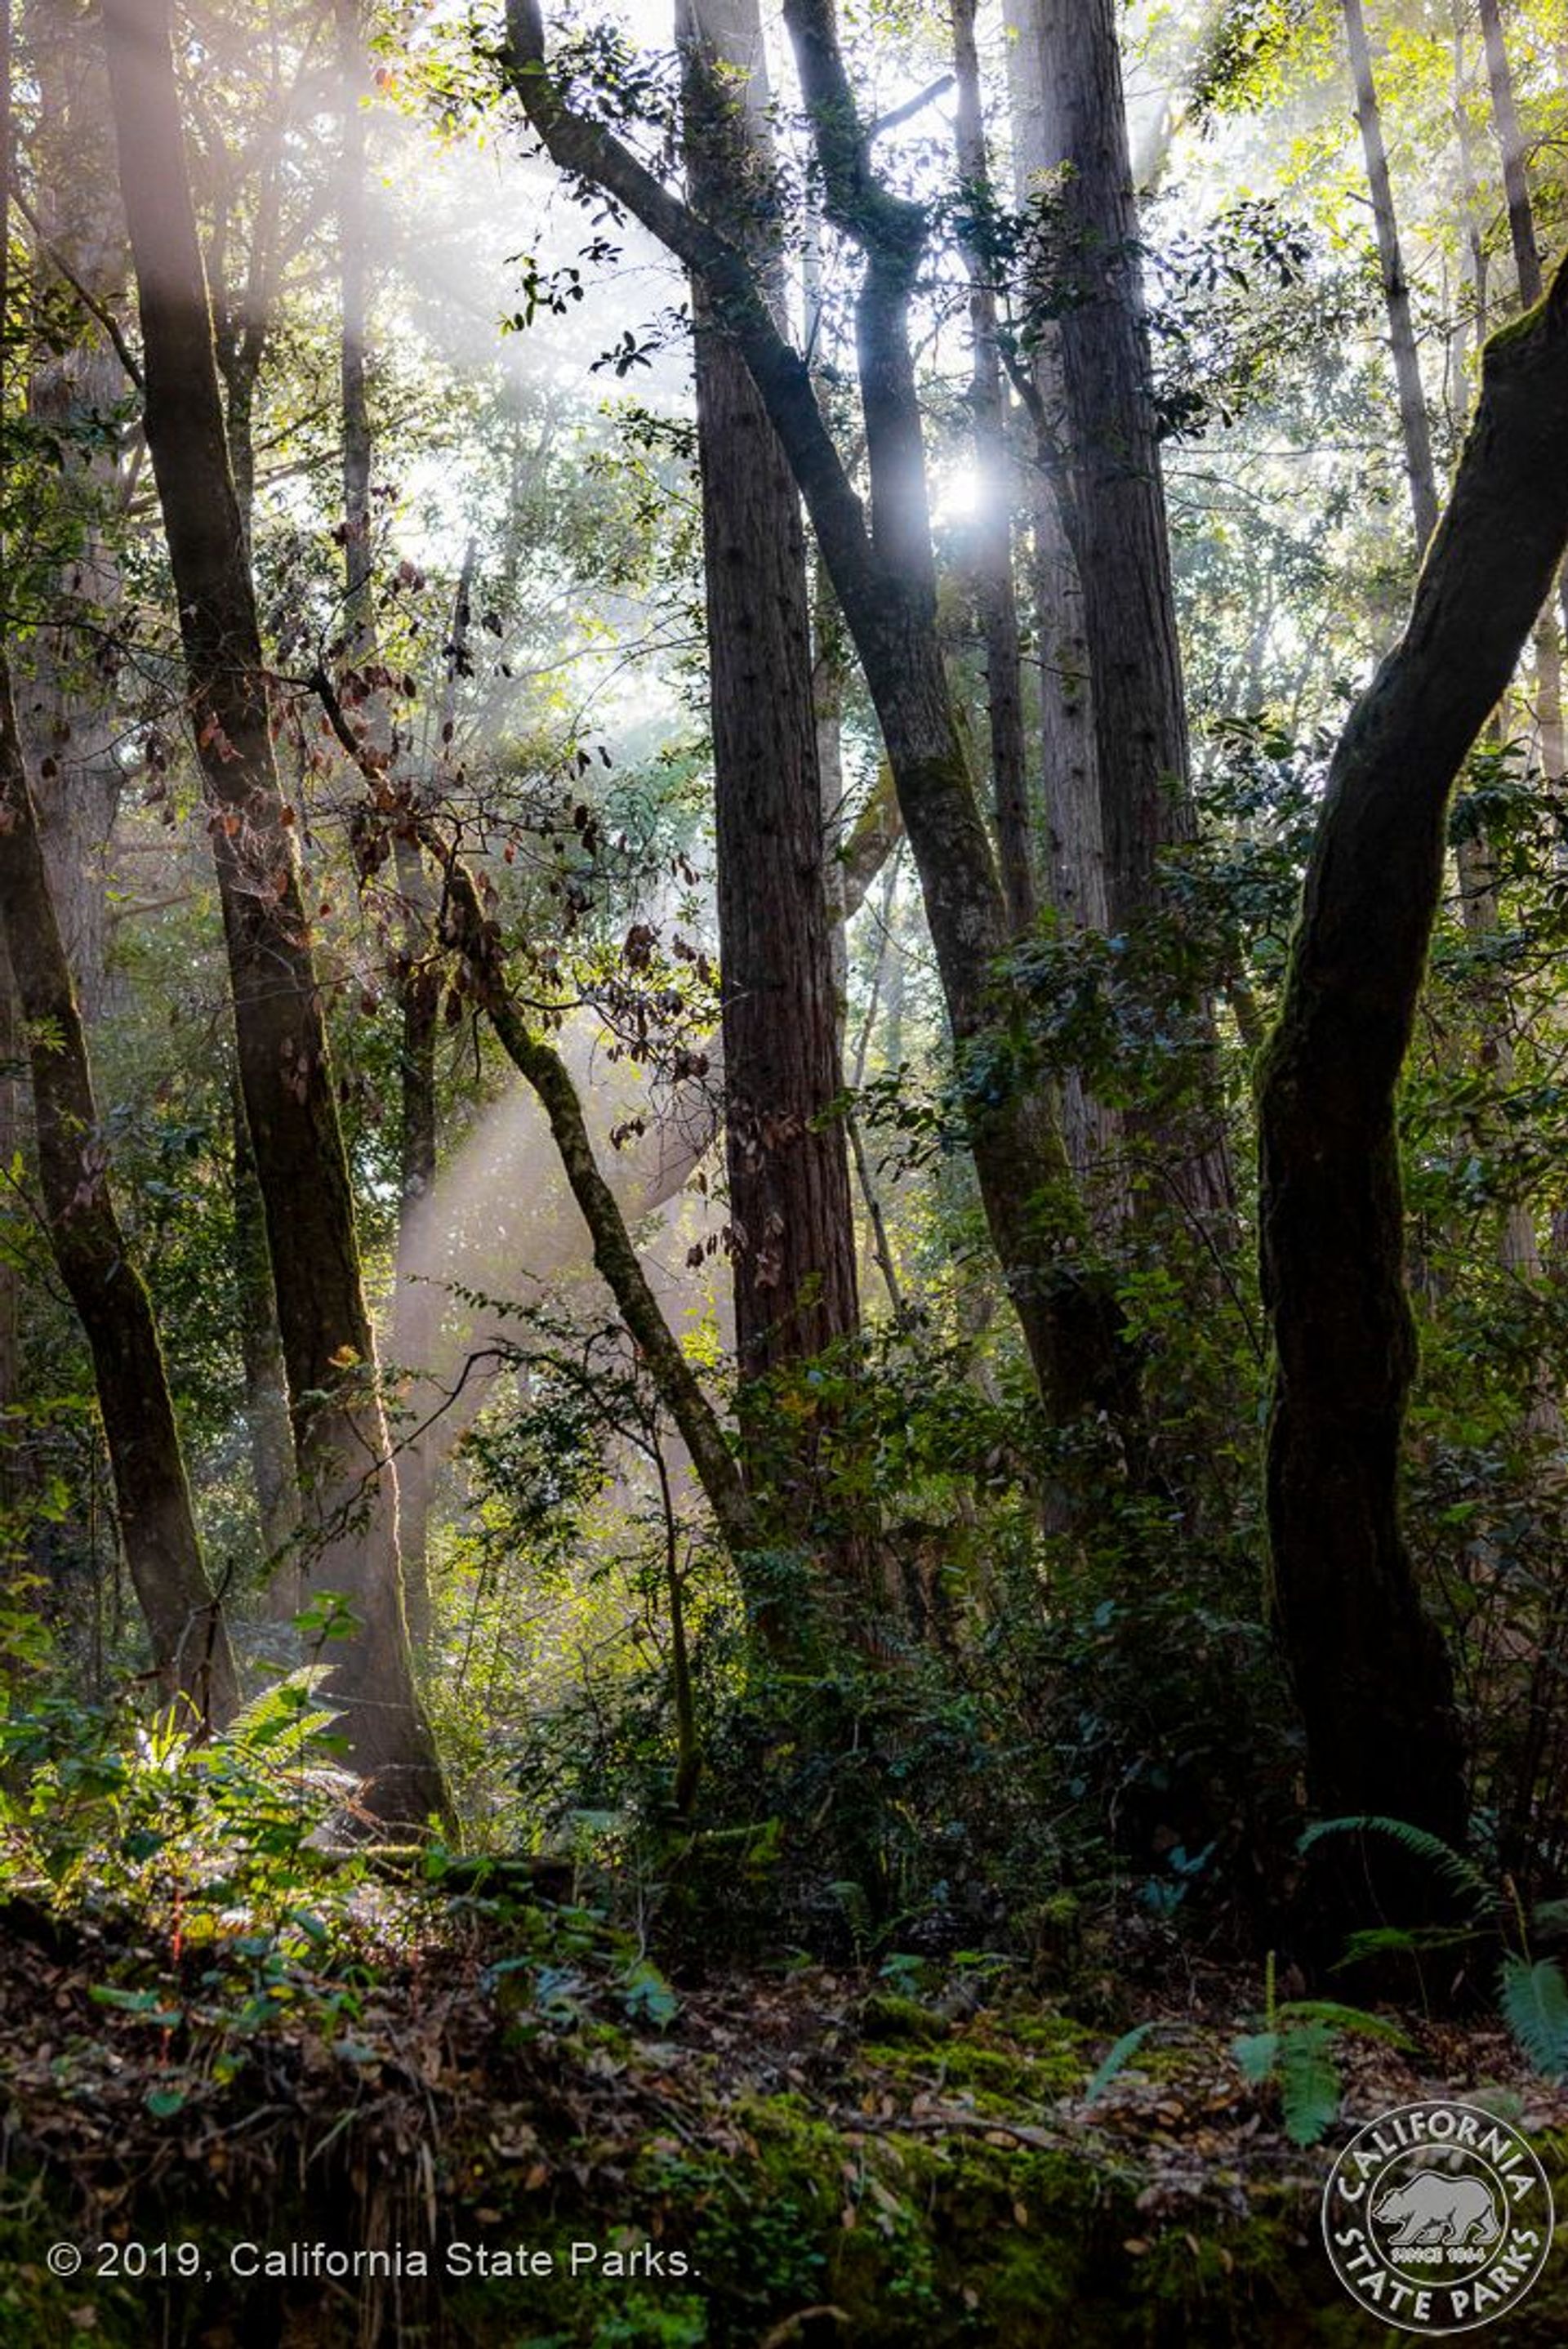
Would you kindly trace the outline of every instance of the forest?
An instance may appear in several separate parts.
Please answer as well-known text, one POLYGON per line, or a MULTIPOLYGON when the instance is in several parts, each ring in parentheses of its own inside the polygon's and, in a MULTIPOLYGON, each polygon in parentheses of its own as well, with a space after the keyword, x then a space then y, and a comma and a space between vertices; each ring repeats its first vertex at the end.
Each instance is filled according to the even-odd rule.
POLYGON ((1539 0, 0 0, 0 2337, 10 2349, 1313 2349, 1485 2328, 1512 2349, 1568 2338, 1568 6, 1539 0))

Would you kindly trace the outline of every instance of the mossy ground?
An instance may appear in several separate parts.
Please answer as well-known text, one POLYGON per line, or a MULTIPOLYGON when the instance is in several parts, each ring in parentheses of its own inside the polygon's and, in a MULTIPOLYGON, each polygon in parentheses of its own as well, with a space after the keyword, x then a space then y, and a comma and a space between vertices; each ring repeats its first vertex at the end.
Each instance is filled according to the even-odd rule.
MULTIPOLYGON (((1568 2097, 1523 2084, 1500 2033, 1429 2032, 1416 2057, 1368 2046, 1347 2054, 1344 2119, 1323 2150, 1288 2145, 1270 2091, 1248 2087, 1228 2053, 1240 2015, 1168 2016, 1101 2097, 1085 2100, 1107 2038, 1039 1998, 912 1997, 841 1975, 736 1979, 686 1992, 677 2010, 628 2013, 626 1984, 583 1964, 563 1993, 558 1974, 495 1971, 492 1951, 450 1948, 387 1973, 347 2034, 300 2015, 251 2043, 237 2070, 181 2034, 96 2003, 78 1967, 42 1956, 0 1964, 13 2038, 5 2056, 12 2131, 0 2196, 0 2339, 11 2349, 1123 2349, 1194 2343, 1220 2349, 1348 2349, 1388 2336, 1344 2296, 1322 2252, 1316 2211, 1331 2148, 1357 2119, 1419 2093, 1510 2085, 1568 2203, 1568 2097), (238 2245, 381 2249, 394 2271, 365 2278, 234 2273, 238 2245), (190 2281, 105 2275, 97 2245, 197 2243, 203 2272, 190 2281), (80 2276, 52 2276, 45 2254, 55 2240, 84 2249, 80 2276)), ((1519 2313, 1487 2335, 1506 2349, 1543 2349, 1568 2337, 1568 2258, 1561 2254, 1519 2313)))

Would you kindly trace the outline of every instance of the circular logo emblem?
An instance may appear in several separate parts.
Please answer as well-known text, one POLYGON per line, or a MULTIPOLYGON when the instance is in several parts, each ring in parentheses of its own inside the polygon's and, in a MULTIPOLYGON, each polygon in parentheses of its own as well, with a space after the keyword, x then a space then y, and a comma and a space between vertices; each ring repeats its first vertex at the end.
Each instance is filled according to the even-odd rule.
POLYGON ((1323 2219, 1328 2253, 1342 2284, 1368 2313, 1404 2331, 1437 2336, 1472 2330, 1508 2313, 1536 2281, 1551 2249, 1554 2219, 1546 2171, 1526 2139, 1510 2125, 1480 2109, 1442 2099, 1398 2107, 1363 2127, 1336 2158, 1325 2190, 1323 2219))

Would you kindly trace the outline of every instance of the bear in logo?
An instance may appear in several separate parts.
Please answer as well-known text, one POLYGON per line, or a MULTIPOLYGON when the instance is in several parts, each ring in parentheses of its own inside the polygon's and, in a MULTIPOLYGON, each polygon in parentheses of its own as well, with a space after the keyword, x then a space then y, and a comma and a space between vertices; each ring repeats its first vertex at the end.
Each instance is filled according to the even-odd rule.
POLYGON ((1399 2231, 1389 2240, 1390 2252, 1417 2247, 1491 2245, 1502 2230, 1491 2190, 1482 2178, 1424 2169, 1386 2195, 1371 2214, 1378 2225, 1398 2225, 1399 2231))

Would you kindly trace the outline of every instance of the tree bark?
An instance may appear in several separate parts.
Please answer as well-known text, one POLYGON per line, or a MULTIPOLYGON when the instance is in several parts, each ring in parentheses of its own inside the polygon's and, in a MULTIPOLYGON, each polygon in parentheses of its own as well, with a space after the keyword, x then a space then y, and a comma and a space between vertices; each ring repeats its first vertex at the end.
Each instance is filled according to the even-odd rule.
POLYGON ((168 541, 223 912, 244 1108, 265 1210, 315 1586, 346 1594, 357 1627, 337 1648, 325 1692, 341 1708, 368 1807, 388 1823, 417 1823, 444 1805, 443 1788, 413 1680, 397 1558, 396 1492, 360 1268, 349 1182, 292 827, 278 784, 253 583, 228 455, 211 320, 187 174, 165 0, 106 0, 104 16, 123 193, 137 269, 146 376, 145 425, 168 541))
MULTIPOLYGON (((820 1354, 858 1329, 853 1226, 843 1126, 829 1112, 841 1088, 837 996, 824 870, 824 820, 812 688, 811 632, 805 543, 797 486, 741 355, 715 316, 700 279, 694 285, 697 422, 702 486, 710 720, 713 750, 727 1162, 738 1369, 744 1382, 820 1354)), ((778 279, 778 257, 744 221, 744 197, 768 176, 760 15, 754 0, 695 0, 682 13, 686 51, 685 141, 689 184, 703 212, 751 247, 760 277, 778 279)))
MULTIPOLYGON (((666 189, 618 140, 566 106, 547 71, 538 0, 511 0, 509 73, 533 127, 560 167, 611 192, 696 275, 744 357, 799 487, 877 710, 915 862, 955 1042, 965 1061, 993 1024, 992 973, 1009 939, 1006 912, 944 665, 906 306, 925 237, 925 214, 877 183, 825 0, 787 0, 786 13, 813 128, 830 216, 863 247, 867 268, 857 310, 858 357, 872 478, 871 530, 826 427, 803 358, 780 334, 745 254, 666 189)), ((1055 1265, 1048 1234, 1078 1215, 1059 1132, 1046 1099, 1005 1077, 1000 1085, 969 1084, 971 1148, 991 1234, 1047 1408, 1070 1415, 1097 1375, 1086 1365, 1076 1285, 1055 1265)))
POLYGON ((1267 1499, 1275 1615, 1305 1721, 1312 1796, 1326 1811, 1382 1813, 1410 1820, 1457 1844, 1466 1830, 1463 1759, 1447 1653, 1420 1604, 1398 1519, 1398 1457, 1416 1349, 1402 1274, 1402 1208, 1394 1106, 1442 884, 1448 796, 1465 754, 1503 689, 1568 539, 1568 275, 1560 273, 1543 306, 1487 346, 1480 398, 1449 506, 1426 557, 1406 632, 1353 710, 1336 751, 1309 868, 1280 1020, 1259 1067, 1263 1280, 1277 1351, 1268 1442, 1267 1499))
POLYGON ((247 1435, 271 1611, 283 1619, 293 1619, 304 1599, 297 1547, 300 1526, 300 1504, 289 1408, 287 1375, 279 1330, 263 1196, 256 1171, 237 1073, 232 1088, 231 1116, 234 1222, 233 1259, 247 1435))
MULTIPOLYGON (((1521 306, 1528 309, 1542 297, 1542 281, 1524 142, 1498 0, 1478 0, 1494 127, 1498 142, 1521 306)), ((1562 639, 1559 622, 1568 623, 1568 570, 1563 570, 1542 612, 1535 634, 1542 765, 1549 781, 1560 783, 1568 766, 1564 740, 1562 639)))
POLYGON ((1191 836, 1187 729, 1122 85, 1115 0, 1037 0, 1043 147, 1051 167, 1066 170, 1060 191, 1061 267, 1071 297, 1062 302, 1058 328, 1076 542, 1092 691, 1109 920, 1119 930, 1155 903, 1159 852, 1191 836))
POLYGON ((1018 616, 1013 566, 1011 473, 993 263, 986 250, 986 223, 995 218, 995 202, 984 125, 975 30, 976 0, 952 0, 951 16, 957 94, 956 140, 964 202, 975 220, 965 254, 970 284, 971 408, 975 478, 970 561, 973 593, 985 649, 994 815, 1002 883, 1011 927, 1016 935, 1031 928, 1038 912, 1030 816, 1018 616))

